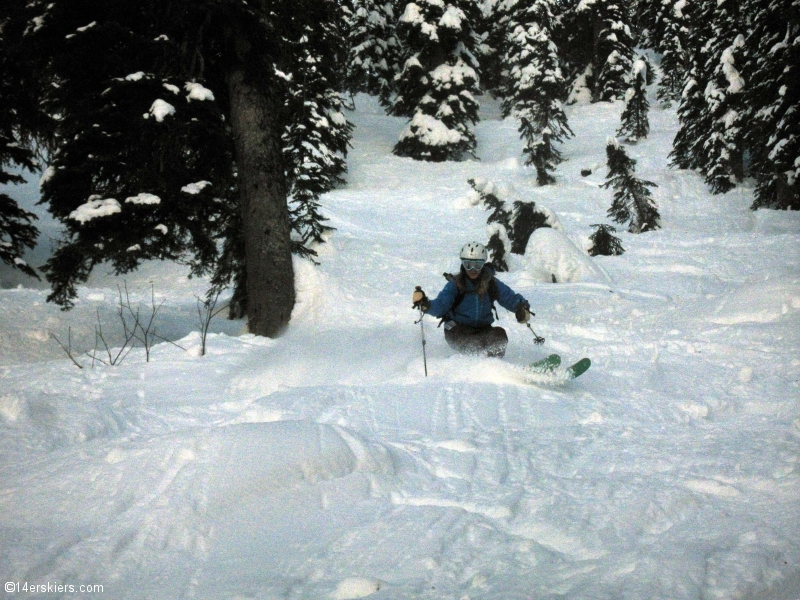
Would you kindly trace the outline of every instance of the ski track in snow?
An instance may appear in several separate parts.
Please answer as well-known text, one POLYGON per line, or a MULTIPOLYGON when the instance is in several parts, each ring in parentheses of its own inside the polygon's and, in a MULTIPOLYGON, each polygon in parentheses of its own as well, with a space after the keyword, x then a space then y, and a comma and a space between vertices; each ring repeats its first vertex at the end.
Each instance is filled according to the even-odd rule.
POLYGON ((652 136, 629 149, 640 177, 653 180, 664 229, 637 236, 621 232, 625 255, 592 259, 609 280, 538 284, 518 268, 499 277, 532 301, 534 330, 548 339, 543 348, 501 308, 510 343, 504 361, 452 355, 432 318, 424 318, 429 377, 424 377, 419 328, 409 302, 415 284, 434 294, 445 284, 441 272, 457 269, 457 250, 468 239, 484 239, 486 211, 464 202, 470 176, 514 185, 521 196, 555 211, 569 240, 584 248, 593 223, 603 223, 612 193, 602 189, 604 166, 581 178, 580 169, 604 164, 605 138, 617 128, 621 105, 601 104, 569 108, 575 138, 567 142, 557 185, 538 189, 523 161, 515 122, 500 119, 490 101, 477 128, 480 162, 424 164, 389 154, 405 121, 384 116, 374 100, 359 96, 347 186, 328 195, 322 205, 336 230, 319 250, 321 266, 296 261, 298 303, 288 333, 275 341, 242 334, 242 323, 215 320, 206 357, 199 357, 195 297, 204 293, 204 281, 188 280, 175 265, 152 263, 126 279, 135 302, 149 302, 150 285, 163 304, 159 333, 183 346, 156 344, 149 363, 137 348, 118 367, 75 368, 49 335, 66 336, 69 325, 77 354, 91 348, 98 309, 105 330, 113 330, 118 281, 100 269, 80 291, 76 309, 66 314, 45 303, 42 288, 3 289, 0 295, 0 575, 3 581, 98 583, 114 598, 277 598, 636 599, 708 599, 797 600, 800 596, 800 271, 798 215, 748 210, 752 189, 746 184, 724 196, 711 196, 696 173, 668 170, 666 160, 676 123, 674 110, 651 110, 652 136), (593 368, 572 383, 553 375, 526 378, 522 366, 554 351, 568 363, 588 355, 593 368))

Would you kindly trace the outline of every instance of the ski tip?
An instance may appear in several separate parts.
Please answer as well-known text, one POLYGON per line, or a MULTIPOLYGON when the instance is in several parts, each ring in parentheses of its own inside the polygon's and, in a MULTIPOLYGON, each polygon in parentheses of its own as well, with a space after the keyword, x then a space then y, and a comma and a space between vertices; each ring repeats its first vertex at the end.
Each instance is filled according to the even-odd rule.
POLYGON ((589 369, 591 365, 591 362, 589 358, 582 358, 570 367, 567 371, 569 376, 573 379, 581 375, 589 369))

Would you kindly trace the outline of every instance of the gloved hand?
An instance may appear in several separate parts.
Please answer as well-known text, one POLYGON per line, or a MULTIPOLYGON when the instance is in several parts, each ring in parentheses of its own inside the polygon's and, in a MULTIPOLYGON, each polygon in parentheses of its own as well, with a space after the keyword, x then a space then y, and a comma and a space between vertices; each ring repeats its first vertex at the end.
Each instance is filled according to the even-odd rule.
POLYGON ((527 302, 522 302, 516 307, 515 314, 516 318, 519 323, 525 323, 529 322, 531 316, 530 307, 527 302))
POLYGON ((430 302, 425 293, 420 286, 416 286, 415 290, 412 295, 412 308, 420 308, 424 311, 430 307, 430 302))

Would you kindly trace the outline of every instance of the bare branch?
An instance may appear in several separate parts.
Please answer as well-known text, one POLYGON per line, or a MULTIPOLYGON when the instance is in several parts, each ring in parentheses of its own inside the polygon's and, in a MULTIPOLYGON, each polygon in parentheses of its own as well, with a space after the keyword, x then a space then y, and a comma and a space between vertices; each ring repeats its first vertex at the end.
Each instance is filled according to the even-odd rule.
POLYGON ((68 356, 73 363, 79 368, 83 368, 82 364, 79 364, 73 355, 71 347, 71 326, 68 329, 68 341, 66 347, 52 331, 49 335, 55 340, 68 356))

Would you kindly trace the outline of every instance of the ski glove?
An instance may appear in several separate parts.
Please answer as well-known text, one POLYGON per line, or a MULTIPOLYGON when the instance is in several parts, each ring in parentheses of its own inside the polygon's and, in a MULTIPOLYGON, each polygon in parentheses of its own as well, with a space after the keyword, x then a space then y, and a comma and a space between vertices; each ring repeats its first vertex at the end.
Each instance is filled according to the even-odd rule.
POLYGON ((430 302, 424 291, 418 285, 412 295, 412 308, 419 308, 424 311, 430 307, 430 302))
POLYGON ((528 303, 522 302, 516 307, 515 314, 516 318, 519 323, 528 323, 532 314, 530 311, 530 307, 528 303))

